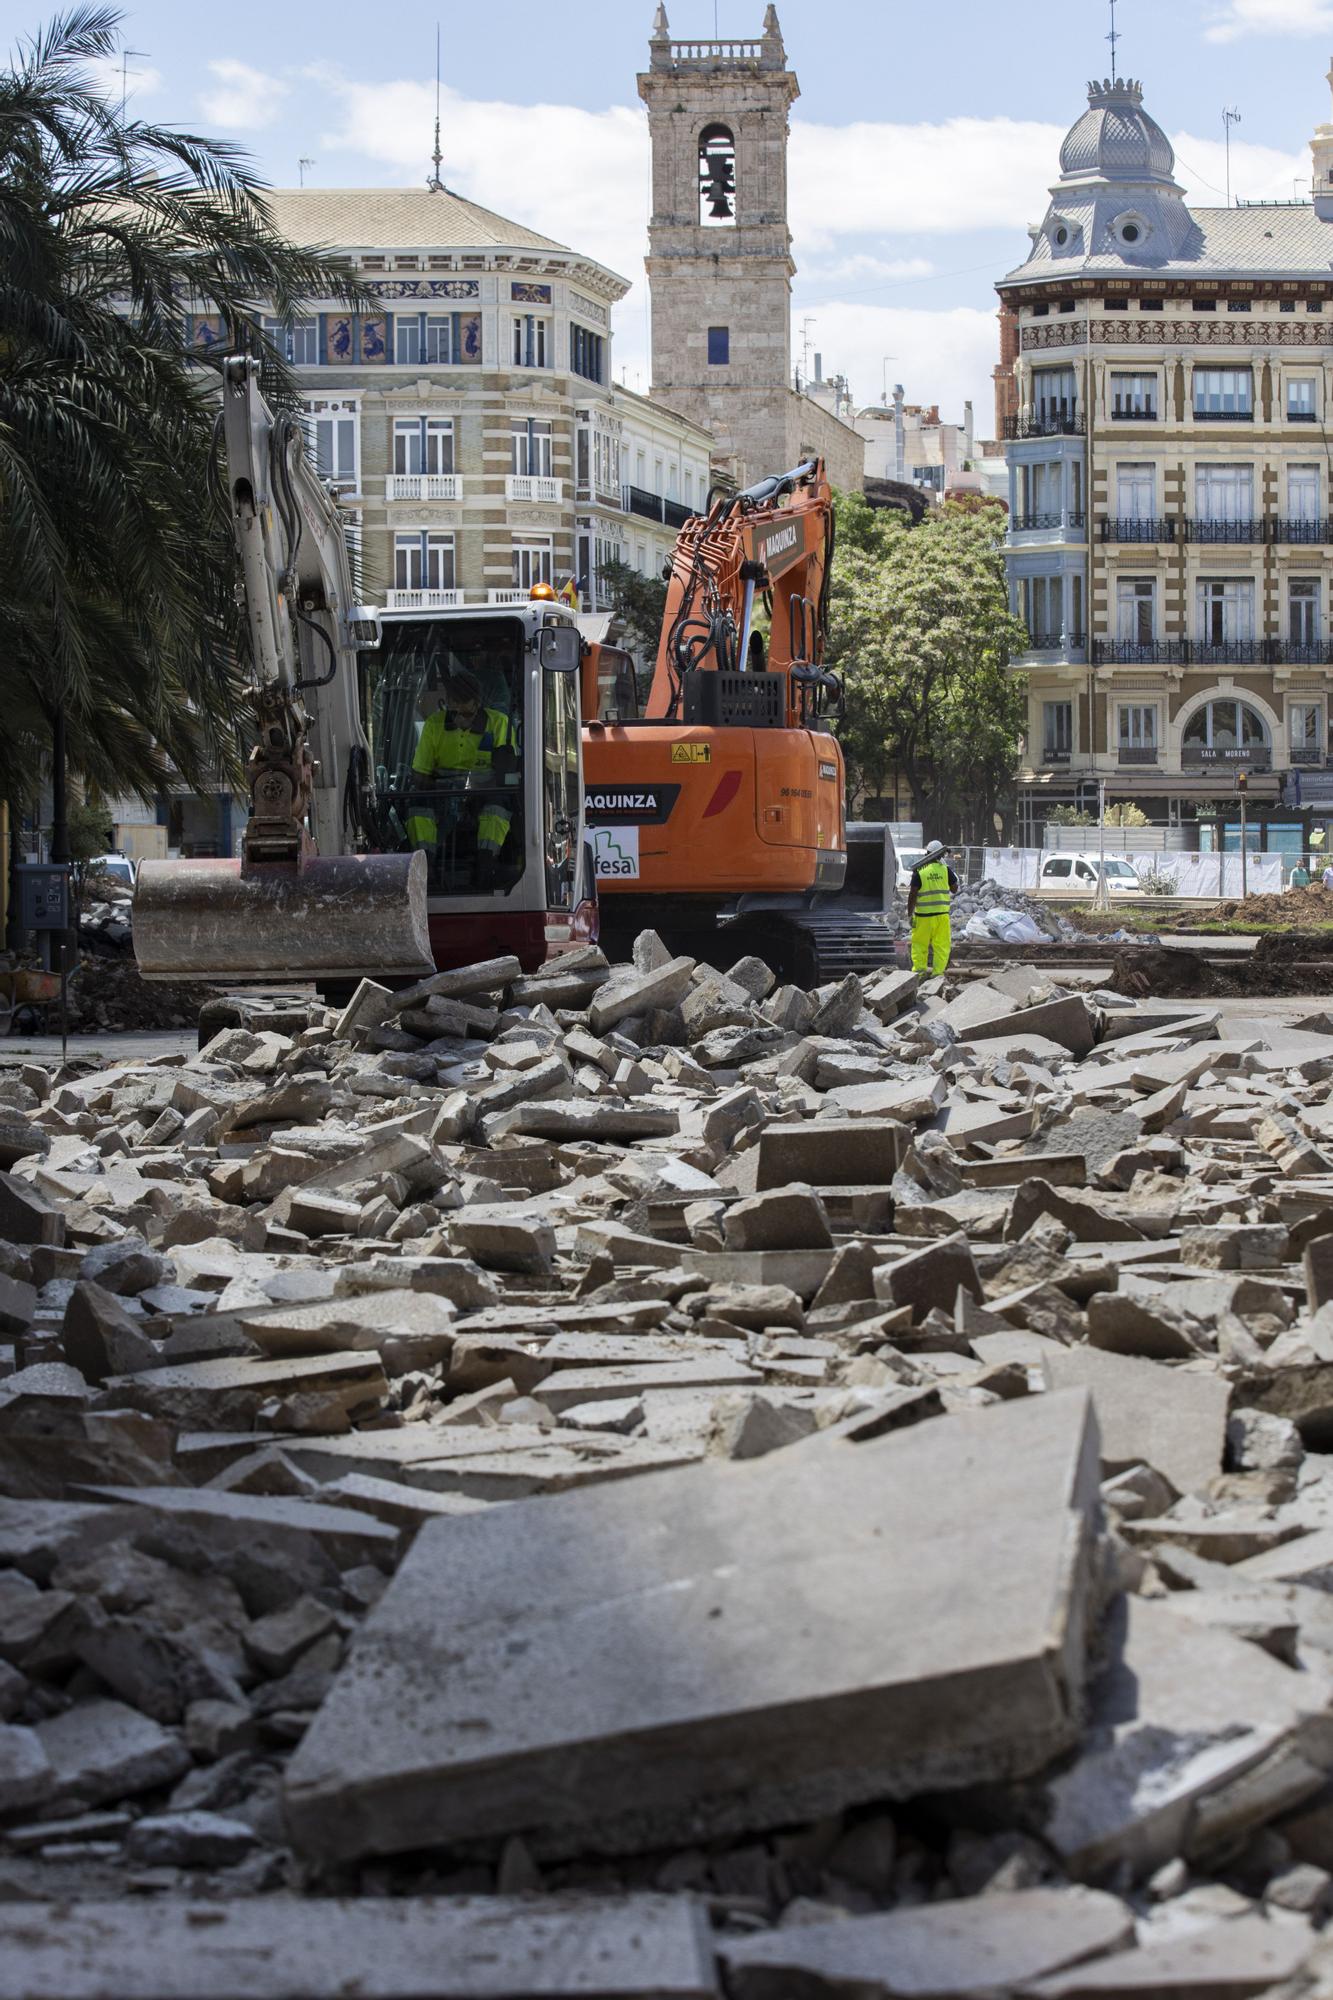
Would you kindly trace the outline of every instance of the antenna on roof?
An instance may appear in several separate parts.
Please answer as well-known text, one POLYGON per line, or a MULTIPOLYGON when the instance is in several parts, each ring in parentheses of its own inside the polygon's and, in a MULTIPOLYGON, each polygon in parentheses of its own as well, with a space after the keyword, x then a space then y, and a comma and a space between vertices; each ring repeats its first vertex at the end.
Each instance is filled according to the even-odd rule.
POLYGON ((444 184, 441 177, 442 156, 440 142, 440 29, 437 21, 436 38, 435 117, 434 134, 433 171, 426 184, 429 191, 444 191, 444 184))
POLYGON ((1111 48, 1111 75, 1113 84, 1118 80, 1117 50, 1119 38, 1116 22, 1116 6, 1119 0, 1109 0, 1110 10, 1111 29, 1107 38, 1111 48))
POLYGON ((1226 197, 1227 207, 1231 205, 1230 156, 1231 125, 1241 123, 1241 115, 1237 108, 1224 108, 1222 114, 1224 125, 1226 153, 1226 197))

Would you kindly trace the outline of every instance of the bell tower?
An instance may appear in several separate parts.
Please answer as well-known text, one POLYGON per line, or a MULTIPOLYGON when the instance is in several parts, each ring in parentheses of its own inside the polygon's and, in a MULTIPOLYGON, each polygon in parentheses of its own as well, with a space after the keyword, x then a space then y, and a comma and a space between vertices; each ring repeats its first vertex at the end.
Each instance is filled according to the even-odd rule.
POLYGON ((787 468, 790 446, 790 293, 794 269, 787 215, 787 150, 789 110, 800 89, 787 61, 775 6, 768 5, 759 40, 672 41, 664 3, 658 5, 651 38, 649 69, 638 77, 639 94, 647 106, 652 152, 652 207, 647 264, 652 308, 652 396, 713 431, 716 459, 747 481, 787 468))

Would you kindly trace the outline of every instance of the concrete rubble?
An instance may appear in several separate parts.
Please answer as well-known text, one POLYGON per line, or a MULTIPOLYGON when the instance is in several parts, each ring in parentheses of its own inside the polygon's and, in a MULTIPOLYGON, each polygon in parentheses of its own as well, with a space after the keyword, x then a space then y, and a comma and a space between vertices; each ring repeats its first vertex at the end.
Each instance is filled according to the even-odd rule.
POLYGON ((503 958, 392 990, 367 980, 335 1009, 307 999, 212 1002, 200 1052, 51 1070, 0 1051, 0 1999, 118 2000, 190 1991, 211 2000, 332 1994, 774 1996, 1333 1993, 1333 1471, 1333 1038, 1328 1022, 1127 998, 1022 966, 925 982, 900 968, 802 993, 752 957, 716 971, 643 936, 628 967, 583 948, 530 975, 503 958))

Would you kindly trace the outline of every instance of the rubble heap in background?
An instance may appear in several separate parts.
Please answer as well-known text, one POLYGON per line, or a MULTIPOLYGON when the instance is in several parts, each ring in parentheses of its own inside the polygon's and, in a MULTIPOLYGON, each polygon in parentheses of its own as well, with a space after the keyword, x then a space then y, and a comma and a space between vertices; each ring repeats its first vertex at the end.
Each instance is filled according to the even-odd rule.
POLYGON ((174 1996, 294 1995, 840 1995, 1333 1993, 1333 1708, 1333 1023, 1320 1012, 1299 1027, 1053 986, 1019 965, 953 993, 899 970, 805 994, 750 958, 724 974, 672 957, 647 933, 626 968, 585 950, 524 977, 513 960, 437 975, 397 994, 366 981, 346 1008, 223 1028, 201 1052, 56 1077, 19 1059, 0 1069, 0 2000, 174 1996))

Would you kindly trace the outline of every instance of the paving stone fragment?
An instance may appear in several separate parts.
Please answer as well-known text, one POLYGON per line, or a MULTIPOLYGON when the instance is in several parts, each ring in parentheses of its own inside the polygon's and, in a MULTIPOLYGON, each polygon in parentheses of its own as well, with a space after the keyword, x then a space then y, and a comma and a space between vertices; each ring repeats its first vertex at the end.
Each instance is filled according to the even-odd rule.
POLYGON ((1034 1398, 859 1445, 821 1438, 746 1464, 717 1463, 424 1527, 366 1627, 287 1772, 287 1814, 299 1851, 325 1860, 519 1832, 548 1849, 655 1845, 704 1832, 789 1821, 843 1803, 1038 1767, 1075 1740, 1096 1491, 1096 1448, 1086 1397, 1034 1398), (992 1542, 980 1532, 970 1494, 980 1486, 1005 1530, 992 1542), (803 1612, 773 1627, 774 1588, 803 1612), (840 1632, 836 1674, 824 1637, 830 1617, 840 1632), (971 1674, 955 1674, 960 1642, 975 1660, 971 1674), (521 1605, 524 1647, 505 1643, 521 1605), (431 1665, 440 1647, 451 1655, 448 1674, 431 1665), (971 1617, 971 1574, 985 1613, 971 1617), (788 1727, 794 1703, 804 1708, 801 1731, 788 1727), (847 1729, 850 1700, 862 1725, 847 1729))
POLYGON ((734 1250, 832 1248, 833 1239, 824 1205, 813 1189, 797 1183, 784 1188, 762 1192, 733 1203, 725 1213, 723 1229, 726 1246, 734 1250))
POLYGON ((1107 1477, 1144 1462, 1168 1479, 1178 1494, 1202 1492, 1220 1472, 1227 1435, 1229 1384, 1214 1375, 1164 1368, 1154 1362, 1090 1345, 1046 1352, 1041 1364, 1051 1388, 1086 1387, 1092 1391, 1101 1441, 1102 1468, 1107 1477))
POLYGON ((66 1711, 38 1724, 34 1732, 51 1769, 45 1800, 60 1805, 76 1799, 87 1807, 132 1796, 172 1783, 190 1766, 190 1754, 179 1737, 120 1701, 100 1700, 80 1701, 66 1711))
POLYGON ((1247 2000, 1251 1995, 1278 1994, 1312 1957, 1316 1935, 1300 1924, 1268 1921, 1257 1915, 1239 1915, 1224 1922, 1191 1928, 1187 1935, 1159 1942, 1148 1940, 1142 1948, 1114 1954, 1038 1980, 1027 1990, 1034 2000, 1247 2000))
POLYGON ((757 1188, 762 1191, 800 1182, 819 1188, 855 1186, 888 1186, 904 1157, 909 1140, 904 1126, 898 1121, 866 1118, 846 1121, 821 1119, 801 1124, 769 1124, 760 1135, 757 1152, 757 1188))
POLYGON ((92 1281, 83 1280, 75 1284, 62 1322, 62 1340, 66 1356, 90 1383, 100 1384, 113 1376, 132 1374, 161 1365, 164 1358, 161 1348, 143 1331, 143 1325, 127 1312, 118 1296, 92 1281))
POLYGON ((877 1266, 874 1276, 875 1297, 889 1306, 910 1306, 915 1320, 923 1319, 930 1310, 937 1308, 952 1316, 959 1289, 979 1303, 984 1293, 967 1237, 959 1233, 929 1243, 921 1249, 877 1266))

